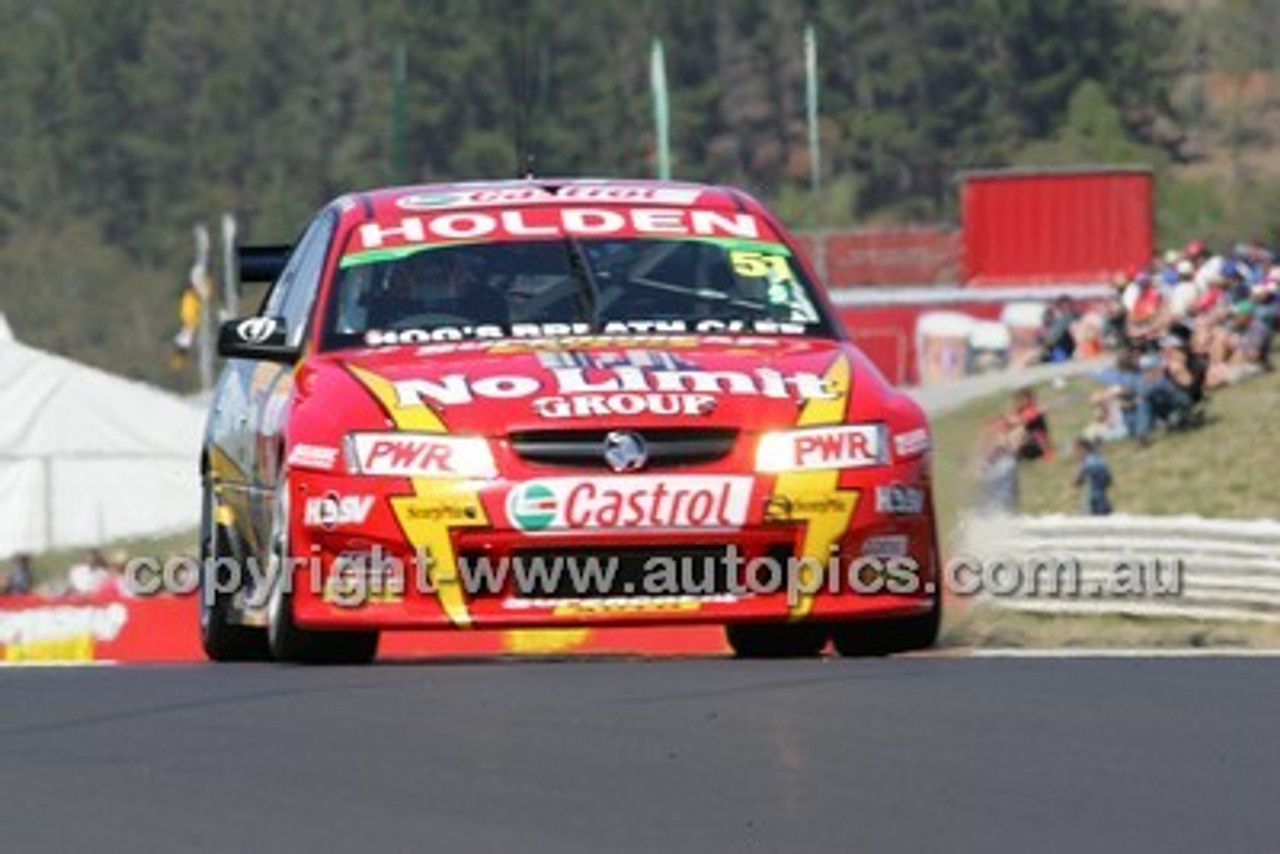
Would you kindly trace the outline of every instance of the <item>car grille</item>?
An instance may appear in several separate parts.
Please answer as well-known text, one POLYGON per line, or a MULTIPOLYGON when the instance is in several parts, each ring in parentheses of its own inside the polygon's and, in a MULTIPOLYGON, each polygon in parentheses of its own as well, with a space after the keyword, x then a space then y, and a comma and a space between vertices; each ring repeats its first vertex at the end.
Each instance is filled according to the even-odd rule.
MULTIPOLYGON (((586 548, 520 548, 510 553, 507 596, 532 599, 579 599, 667 596, 684 597, 713 597, 741 591, 744 580, 741 576, 746 559, 740 549, 733 564, 729 560, 730 546, 713 546, 586 548), (659 563, 661 559, 673 560, 673 564, 659 563), (601 569, 592 570, 592 562, 601 569)), ((788 545, 774 545, 767 550, 767 555, 785 568, 791 551, 788 545)), ((462 561, 478 561, 480 555, 463 552, 462 561)))
MULTIPOLYGON (((570 467, 608 469, 603 452, 606 437, 612 430, 570 430, 566 431, 529 431, 513 433, 509 436, 514 453, 529 462, 570 467)), ((648 453, 648 468, 683 466, 714 462, 723 458, 731 452, 739 432, 733 428, 707 429, 647 429, 631 431, 643 437, 648 453)))

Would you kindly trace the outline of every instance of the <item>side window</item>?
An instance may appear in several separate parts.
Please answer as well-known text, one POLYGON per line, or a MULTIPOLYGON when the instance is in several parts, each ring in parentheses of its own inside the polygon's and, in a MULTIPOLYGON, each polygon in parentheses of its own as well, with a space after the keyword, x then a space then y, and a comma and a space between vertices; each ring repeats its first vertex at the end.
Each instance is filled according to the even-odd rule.
POLYGON ((278 281, 267 299, 262 314, 284 318, 289 332, 289 344, 297 345, 305 332, 308 317, 318 291, 326 253, 336 224, 336 216, 327 210, 311 224, 303 235, 278 281))

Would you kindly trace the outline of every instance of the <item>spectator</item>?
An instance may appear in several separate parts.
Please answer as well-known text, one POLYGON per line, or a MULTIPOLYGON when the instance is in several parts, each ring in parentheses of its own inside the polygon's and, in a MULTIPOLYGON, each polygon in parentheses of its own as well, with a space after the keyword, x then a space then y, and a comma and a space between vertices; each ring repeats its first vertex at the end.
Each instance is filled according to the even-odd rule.
POLYGON ((34 574, 31 554, 20 553, 15 555, 13 564, 0 587, 0 595, 23 595, 30 594, 34 586, 34 574))
POLYGON ((1047 416, 1038 406, 1033 389, 1026 388, 1019 391, 1014 398, 1014 409, 1009 418, 1010 425, 1015 428, 1021 428, 1021 439, 1017 447, 1016 455, 1018 460, 1052 459, 1053 455, 1047 416))
MULTIPOLYGON (((1170 358, 1166 355, 1171 348, 1165 348, 1162 354, 1149 353, 1142 356, 1139 365, 1141 376, 1139 410, 1146 425, 1142 435, 1148 440, 1156 422, 1164 422, 1167 426, 1176 428, 1185 424, 1191 410, 1193 402, 1189 392, 1175 384, 1169 374, 1170 358)), ((1166 336, 1162 341, 1172 340, 1175 346, 1179 343, 1177 338, 1166 336)))
POLYGON ((1105 392, 1095 396, 1093 419, 1082 429, 1082 436, 1092 442, 1099 443, 1121 440, 1128 437, 1129 431, 1119 399, 1108 395, 1105 392))
POLYGON ((1177 280, 1168 293, 1168 302, 1170 315, 1174 318, 1181 318, 1186 316, 1199 300, 1200 292, 1194 280, 1194 274, 1195 268, 1191 261, 1183 259, 1176 265, 1177 280))
POLYGON ((1072 327, 1080 318, 1080 312, 1075 310, 1075 304, 1065 293, 1044 310, 1044 323, 1041 327, 1041 362, 1068 362, 1075 353, 1075 335, 1072 327))
POLYGON ((1201 354, 1194 351, 1191 346, 1191 332, 1186 326, 1175 326, 1160 342, 1165 376, 1170 384, 1171 402, 1177 415, 1176 419, 1170 422, 1170 426, 1185 426, 1189 423, 1194 410, 1204 402, 1209 360, 1201 354))
POLYGON ((1264 371, 1271 371, 1270 353, 1276 318, 1275 294, 1272 286, 1265 284, 1254 287, 1250 302, 1252 309, 1250 321, 1244 334, 1241 347, 1246 361, 1264 371))
POLYGON ((1270 321, 1266 319, 1256 323, 1255 307, 1251 301, 1243 300, 1232 305, 1223 324, 1210 331, 1208 349, 1210 365, 1207 383, 1211 389, 1235 382, 1247 375, 1262 370, 1269 359, 1270 339, 1270 321))
POLYGON ((995 418, 984 430, 979 456, 978 479, 979 493, 977 503, 978 512, 986 514, 1012 515, 1018 512, 1019 499, 1018 466, 1015 452, 1017 437, 1021 430, 1011 433, 1008 429, 1004 418, 995 418))
POLYGON ((85 562, 72 566, 68 573, 68 593, 75 595, 93 595, 104 591, 111 583, 112 575, 102 554, 98 549, 92 549, 87 552, 85 562))
POLYGON ((1076 342, 1072 327, 1081 317, 1069 295, 1061 295, 1046 309, 1043 323, 1040 333, 1042 362, 1058 362, 1070 360, 1076 351, 1076 342))
POLYGON ((1113 290, 1103 309, 1104 318, 1102 335, 1104 344, 1111 349, 1119 349, 1125 345, 1127 332, 1127 310, 1124 295, 1131 279, 1123 273, 1118 273, 1112 280, 1113 290))
POLYGON ((1085 507, 1087 513, 1091 515, 1110 515, 1112 509, 1107 493, 1112 484, 1111 472, 1097 445, 1085 438, 1079 438, 1076 443, 1076 450, 1080 463, 1074 483, 1077 488, 1083 486, 1087 487, 1085 507))
POLYGON ((1149 273, 1143 271, 1134 281, 1126 291, 1123 297, 1127 312, 1126 338, 1132 342, 1144 342, 1156 340, 1163 331, 1166 319, 1163 295, 1149 273))

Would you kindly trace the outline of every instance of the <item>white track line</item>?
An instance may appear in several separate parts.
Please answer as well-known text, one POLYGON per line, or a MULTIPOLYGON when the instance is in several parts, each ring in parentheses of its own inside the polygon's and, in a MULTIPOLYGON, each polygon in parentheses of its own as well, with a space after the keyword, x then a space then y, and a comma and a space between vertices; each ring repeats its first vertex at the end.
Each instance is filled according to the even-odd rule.
POLYGON ((1185 648, 1077 648, 1043 649, 998 648, 972 649, 970 656, 976 658, 1018 658, 1041 659, 1098 658, 1280 658, 1280 649, 1216 647, 1189 647, 1185 648))

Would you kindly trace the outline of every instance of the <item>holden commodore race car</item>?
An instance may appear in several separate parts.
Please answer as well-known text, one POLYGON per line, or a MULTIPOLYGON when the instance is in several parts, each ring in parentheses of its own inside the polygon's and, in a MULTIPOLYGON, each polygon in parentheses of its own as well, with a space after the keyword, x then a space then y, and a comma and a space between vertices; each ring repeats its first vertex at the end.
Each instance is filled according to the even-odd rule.
POLYGON ((715 623, 739 656, 816 656, 831 642, 842 655, 880 654, 929 646, 936 636, 941 606, 926 419, 914 401, 890 387, 843 331, 794 241, 768 209, 738 189, 673 182, 531 179, 382 189, 343 196, 320 210, 293 247, 241 250, 241 276, 273 282, 257 315, 223 323, 218 348, 226 360, 209 418, 201 463, 203 488, 201 634, 209 658, 361 663, 375 656, 380 631, 715 623))

